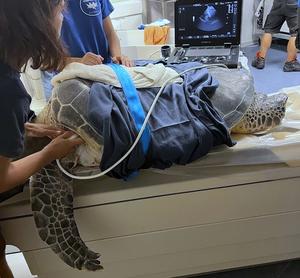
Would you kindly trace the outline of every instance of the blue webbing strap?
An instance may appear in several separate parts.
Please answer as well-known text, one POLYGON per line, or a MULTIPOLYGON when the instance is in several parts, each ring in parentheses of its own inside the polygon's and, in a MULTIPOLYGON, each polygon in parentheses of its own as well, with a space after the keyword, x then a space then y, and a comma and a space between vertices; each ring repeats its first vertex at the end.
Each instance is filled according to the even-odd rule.
MULTIPOLYGON (((141 103, 136 89, 132 79, 128 72, 122 67, 120 65, 111 63, 112 64, 108 64, 114 71, 117 76, 120 83, 124 92, 125 97, 126 97, 129 110, 133 118, 138 132, 140 131, 142 126, 145 119, 145 114, 141 103)), ((141 137, 141 141, 144 154, 146 155, 148 151, 149 146, 151 137, 149 128, 146 126, 141 137)))

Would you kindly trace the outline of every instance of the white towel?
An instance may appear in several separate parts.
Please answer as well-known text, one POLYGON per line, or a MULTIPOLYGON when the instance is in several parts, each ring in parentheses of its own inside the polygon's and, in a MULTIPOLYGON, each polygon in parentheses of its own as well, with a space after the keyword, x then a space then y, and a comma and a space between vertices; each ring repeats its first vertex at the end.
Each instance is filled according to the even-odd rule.
MULTIPOLYGON (((57 75, 52 79, 52 85, 55 86, 59 83, 63 81, 75 78, 81 78, 93 81, 96 81, 115 86, 121 88, 119 81, 115 73, 111 67, 103 64, 91 66, 80 63, 72 63, 67 65, 63 71, 57 75)), ((129 73, 133 80, 135 87, 138 88, 161 87, 167 79, 173 78, 172 83, 176 82, 179 83, 183 82, 182 78, 177 76, 177 72, 170 68, 168 68, 161 64, 149 64, 143 67, 127 67, 121 66, 129 73)))

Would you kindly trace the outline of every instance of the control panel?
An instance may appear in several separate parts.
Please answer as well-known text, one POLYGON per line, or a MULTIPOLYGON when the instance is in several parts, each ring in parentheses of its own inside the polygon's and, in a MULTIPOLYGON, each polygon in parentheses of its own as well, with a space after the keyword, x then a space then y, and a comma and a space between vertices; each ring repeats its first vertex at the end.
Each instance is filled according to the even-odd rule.
POLYGON ((206 56, 187 56, 185 55, 187 50, 187 48, 179 47, 176 48, 168 60, 168 63, 174 63, 195 62, 200 62, 204 64, 223 64, 227 66, 229 68, 237 68, 239 64, 239 48, 238 46, 236 47, 231 47, 230 53, 229 55, 213 56, 214 55, 206 56))

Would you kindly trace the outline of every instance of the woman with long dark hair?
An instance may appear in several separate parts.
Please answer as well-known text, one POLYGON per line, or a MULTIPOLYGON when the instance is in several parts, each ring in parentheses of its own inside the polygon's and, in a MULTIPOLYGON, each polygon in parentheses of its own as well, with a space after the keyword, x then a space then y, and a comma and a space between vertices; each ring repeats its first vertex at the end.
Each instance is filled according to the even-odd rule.
MULTIPOLYGON (((21 82, 20 77, 21 68, 32 58, 32 68, 40 68, 44 70, 61 70, 65 64, 65 55, 64 50, 59 40, 59 34, 62 22, 62 13, 64 5, 64 0, 0 0, 0 131, 0 193, 7 192, 26 182, 31 175, 55 159, 63 157, 73 150, 75 146, 83 142, 79 139, 74 139, 71 132, 65 132, 59 129, 42 125, 27 123, 32 114, 29 107, 31 99, 21 82), (30 136, 42 137, 46 136, 53 139, 45 148, 38 152, 18 160, 14 160, 23 153, 25 132, 30 136)), ((4 254, 5 243, 0 234, 0 277, 13 277, 6 265, 4 254)))

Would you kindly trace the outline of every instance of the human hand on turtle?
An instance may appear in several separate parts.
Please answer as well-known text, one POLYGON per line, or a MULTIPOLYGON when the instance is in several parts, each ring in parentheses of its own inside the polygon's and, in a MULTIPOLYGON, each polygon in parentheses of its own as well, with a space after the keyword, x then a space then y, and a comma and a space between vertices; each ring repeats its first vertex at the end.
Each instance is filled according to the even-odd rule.
POLYGON ((101 55, 98 55, 91 52, 87 52, 83 57, 79 59, 79 62, 83 64, 90 65, 95 65, 102 64, 104 59, 101 55))
POLYGON ((46 152, 47 156, 50 160, 51 161, 56 159, 60 159, 64 157, 70 153, 74 151, 77 146, 84 143, 84 141, 78 136, 74 133, 70 131, 66 131, 54 139, 45 147, 44 146, 43 152, 46 152))
POLYGON ((134 66, 133 62, 129 57, 122 55, 120 56, 118 56, 112 57, 113 64, 114 63, 123 65, 127 67, 132 67, 134 66))
POLYGON ((25 127, 26 135, 30 137, 48 137, 51 139, 53 139, 62 134, 65 132, 64 130, 59 128, 43 124, 33 123, 25 123, 25 127))

